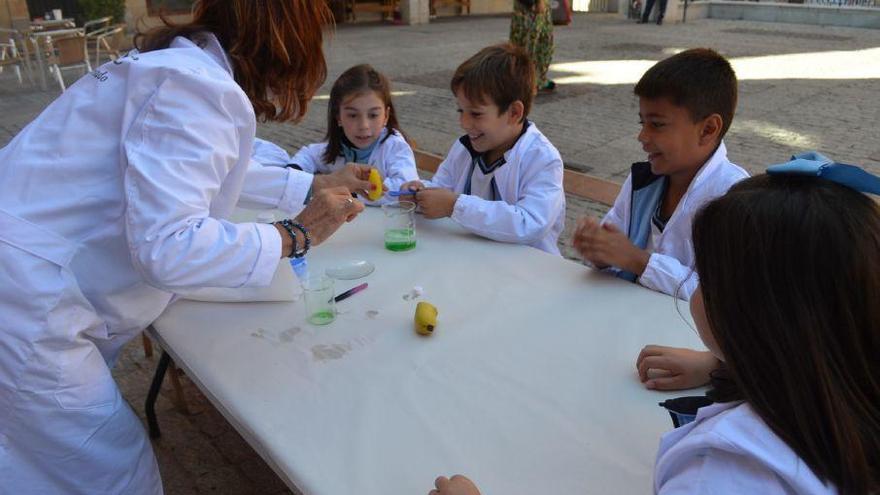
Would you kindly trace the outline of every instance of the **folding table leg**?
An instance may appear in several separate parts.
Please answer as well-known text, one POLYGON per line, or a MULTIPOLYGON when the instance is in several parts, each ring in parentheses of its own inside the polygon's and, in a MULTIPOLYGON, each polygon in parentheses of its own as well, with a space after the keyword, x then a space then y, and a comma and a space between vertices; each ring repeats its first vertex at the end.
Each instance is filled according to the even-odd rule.
POLYGON ((148 394, 145 404, 145 408, 148 424, 149 433, 151 438, 159 438, 161 434, 158 424, 155 412, 155 403, 163 381, 168 366, 171 361, 171 356, 164 350, 161 356, 152 382, 148 394))

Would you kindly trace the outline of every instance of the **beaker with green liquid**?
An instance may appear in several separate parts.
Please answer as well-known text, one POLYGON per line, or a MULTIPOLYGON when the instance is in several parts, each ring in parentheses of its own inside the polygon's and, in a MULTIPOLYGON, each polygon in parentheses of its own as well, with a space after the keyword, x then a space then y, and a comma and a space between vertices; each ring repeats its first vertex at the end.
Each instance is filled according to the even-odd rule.
POLYGON ((334 279, 323 274, 321 275, 311 275, 304 278, 301 282, 303 289, 306 311, 306 318, 308 322, 317 325, 325 325, 334 321, 336 316, 334 285, 334 279))
POLYGON ((386 249, 393 251, 407 251, 415 248, 416 244, 415 221, 415 212, 416 204, 408 201, 399 201, 401 202, 382 205, 382 210, 384 214, 384 241, 386 249))

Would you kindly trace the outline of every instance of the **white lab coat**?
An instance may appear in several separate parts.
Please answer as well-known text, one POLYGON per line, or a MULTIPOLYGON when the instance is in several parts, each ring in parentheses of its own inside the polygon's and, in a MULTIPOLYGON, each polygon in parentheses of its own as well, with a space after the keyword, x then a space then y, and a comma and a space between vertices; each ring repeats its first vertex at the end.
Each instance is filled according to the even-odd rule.
MULTIPOLYGON (((687 300, 698 285, 698 278, 695 272, 695 261, 691 236, 692 223, 695 213, 708 202, 725 194, 732 185, 748 176, 748 172, 727 160, 726 145, 722 142, 714 153, 698 172, 667 223, 663 231, 652 237, 652 250, 647 267, 638 280, 641 285, 671 295, 676 295, 687 300)), ((632 175, 629 174, 613 206, 601 221, 605 223, 610 223, 617 227, 621 232, 626 233, 631 220, 632 175)))
POLYGON ((238 206, 253 209, 279 209, 294 217, 303 209, 314 179, 312 174, 294 169, 262 164, 252 158, 249 164, 246 178, 238 202, 238 206))
POLYGON ((667 433, 662 437, 655 467, 654 493, 660 495, 695 495, 704 494, 723 495, 760 494, 764 495, 813 494, 837 494, 836 488, 822 483, 803 460, 769 428, 747 403, 734 402, 709 405, 699 409, 695 421, 667 433))
POLYGON ((525 132, 510 150, 504 153, 506 163, 494 171, 494 175, 501 201, 493 201, 476 196, 463 194, 471 171, 472 157, 467 148, 457 139, 432 179, 424 182, 426 186, 444 188, 461 194, 456 201, 451 219, 469 231, 494 240, 528 245, 553 254, 559 254, 558 239, 564 228, 565 216, 565 196, 563 188, 563 162, 557 150, 539 130, 534 123, 530 123, 525 132))
POLYGON ((236 206, 247 171, 256 124, 252 106, 233 78, 225 54, 213 34, 201 34, 189 39, 176 38, 169 49, 130 55, 105 65, 73 84, 0 152, 0 397, 0 494, 160 494, 163 489, 154 457, 140 421, 121 396, 109 370, 122 347, 163 312, 177 287, 211 287, 268 286, 281 257, 281 238, 273 225, 235 224, 223 220, 236 206))
MULTIPOLYGON (((386 131, 384 130, 368 160, 368 165, 377 169, 383 177, 383 182, 389 191, 396 191, 405 183, 419 178, 412 149, 400 133, 395 131, 385 140, 386 131)), ((303 171, 313 174, 329 174, 346 166, 346 158, 339 156, 331 163, 324 162, 323 155, 327 146, 326 142, 309 144, 301 148, 292 158, 282 148, 273 143, 258 139, 254 147, 253 159, 264 165, 285 166, 290 163, 301 167, 303 171)), ((374 202, 364 200, 365 204, 374 205, 396 202, 396 198, 384 197, 374 202)))

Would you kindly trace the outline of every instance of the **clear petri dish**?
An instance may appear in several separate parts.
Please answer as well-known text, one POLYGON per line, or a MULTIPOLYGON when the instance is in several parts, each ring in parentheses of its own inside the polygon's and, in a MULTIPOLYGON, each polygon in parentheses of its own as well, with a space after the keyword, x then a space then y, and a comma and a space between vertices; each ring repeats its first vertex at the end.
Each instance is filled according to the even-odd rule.
POLYGON ((375 266, 371 262, 364 260, 352 260, 341 264, 330 267, 325 270, 325 274, 330 277, 339 280, 352 280, 361 278, 370 274, 375 270, 375 266))

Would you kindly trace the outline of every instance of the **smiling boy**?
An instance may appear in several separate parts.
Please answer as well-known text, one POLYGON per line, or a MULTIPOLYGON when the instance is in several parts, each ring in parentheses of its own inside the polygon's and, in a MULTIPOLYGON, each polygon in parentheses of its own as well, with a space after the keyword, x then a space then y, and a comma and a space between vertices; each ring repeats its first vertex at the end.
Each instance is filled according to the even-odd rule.
POLYGON ((450 217, 461 226, 476 234, 498 241, 529 245, 559 255, 557 240, 564 227, 565 199, 563 188, 563 163, 558 151, 527 117, 530 109, 534 93, 534 66, 521 48, 505 43, 485 48, 459 66, 451 80, 451 89, 456 98, 461 126, 466 134, 456 141, 430 181, 412 181, 403 185, 400 190, 415 192, 414 197, 426 218, 450 217))
POLYGON ((699 281, 693 276, 694 256, 691 241, 691 224, 695 212, 710 200, 722 195, 735 183, 749 175, 728 160, 723 138, 733 119, 737 102, 737 78, 728 61, 713 50, 700 48, 684 51, 657 63, 644 74, 633 91, 639 98, 639 116, 641 128, 638 138, 649 161, 634 164, 613 207, 600 223, 595 218, 584 218, 579 223, 573 239, 574 246, 589 263, 596 267, 614 270, 621 277, 658 291, 688 299, 699 281))

